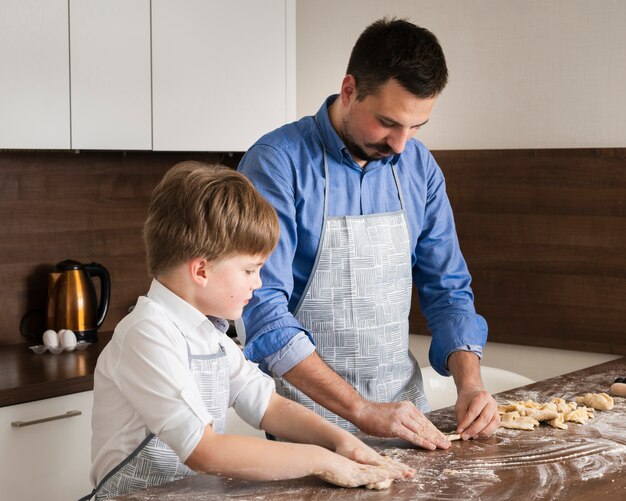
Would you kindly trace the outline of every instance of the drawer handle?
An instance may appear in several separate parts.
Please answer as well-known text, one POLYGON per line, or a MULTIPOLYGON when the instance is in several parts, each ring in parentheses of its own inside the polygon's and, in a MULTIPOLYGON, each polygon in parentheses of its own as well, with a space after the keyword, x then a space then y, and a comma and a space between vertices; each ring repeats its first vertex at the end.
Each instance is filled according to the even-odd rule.
POLYGON ((42 418, 29 421, 17 421, 11 422, 11 427, 23 427, 42 423, 56 420, 68 418, 81 415, 81 411, 76 410, 68 411, 64 414, 42 418))

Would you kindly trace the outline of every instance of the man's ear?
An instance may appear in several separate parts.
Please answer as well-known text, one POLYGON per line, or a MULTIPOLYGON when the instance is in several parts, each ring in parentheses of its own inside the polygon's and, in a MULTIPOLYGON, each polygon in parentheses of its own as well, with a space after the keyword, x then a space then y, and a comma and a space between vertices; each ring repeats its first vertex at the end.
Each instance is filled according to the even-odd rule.
POLYGON ((199 286, 204 287, 208 284, 209 280, 209 274, 210 262, 204 258, 194 258, 189 262, 188 267, 190 276, 193 282, 199 286))
POLYGON ((356 85, 356 81, 353 75, 347 74, 343 79, 341 86, 341 93, 340 97, 344 106, 349 106, 356 98, 357 92, 356 85))

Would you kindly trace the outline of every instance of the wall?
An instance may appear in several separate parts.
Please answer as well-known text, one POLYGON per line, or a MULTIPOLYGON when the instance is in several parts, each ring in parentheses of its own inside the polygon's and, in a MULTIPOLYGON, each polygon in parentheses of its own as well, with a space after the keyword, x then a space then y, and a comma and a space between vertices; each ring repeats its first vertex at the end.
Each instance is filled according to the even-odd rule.
MULTIPOLYGON (((446 176, 447 191, 453 208, 460 245, 471 272, 476 309, 489 321, 489 341, 626 355, 626 148, 616 149, 435 151, 434 155, 446 176)), ((415 296, 410 318, 412 333, 428 334, 415 296)))
POLYGON ((338 92, 352 46, 360 33, 369 23, 385 15, 404 17, 433 31, 439 39, 446 54, 450 75, 449 83, 436 105, 430 122, 417 135, 431 149, 497 149, 522 148, 626 147, 626 101, 623 90, 626 79, 626 33, 624 26, 626 3, 621 0, 601 0, 594 2, 583 0, 473 0, 464 2, 456 0, 315 0, 298 0, 297 8, 297 116, 315 113, 327 95, 338 92))
MULTIPOLYGON (((70 258, 83 262, 98 262, 109 270, 112 281, 110 310, 100 331, 112 330, 138 296, 145 293, 149 284, 146 267, 141 232, 152 190, 167 169, 180 160, 195 159, 236 166, 241 155, 230 156, 217 154, 133 152, 92 152, 0 151, 0 303, 2 310, 0 317, 0 344, 14 344, 27 341, 20 334, 19 325, 22 314, 32 309, 45 308, 47 296, 47 274, 57 262, 70 258)), ((34 318, 31 328, 43 331, 43 325, 34 318)))

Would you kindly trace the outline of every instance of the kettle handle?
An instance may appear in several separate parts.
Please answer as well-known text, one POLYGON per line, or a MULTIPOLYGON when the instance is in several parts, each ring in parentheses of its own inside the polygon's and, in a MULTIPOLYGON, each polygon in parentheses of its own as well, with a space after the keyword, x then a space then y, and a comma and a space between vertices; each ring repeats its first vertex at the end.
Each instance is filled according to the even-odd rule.
POLYGON ((104 321, 108 309, 110 298, 110 276, 107 269, 103 266, 94 262, 83 266, 91 277, 98 277, 100 280, 100 300, 97 311, 97 317, 96 324, 98 328, 101 326, 104 321))

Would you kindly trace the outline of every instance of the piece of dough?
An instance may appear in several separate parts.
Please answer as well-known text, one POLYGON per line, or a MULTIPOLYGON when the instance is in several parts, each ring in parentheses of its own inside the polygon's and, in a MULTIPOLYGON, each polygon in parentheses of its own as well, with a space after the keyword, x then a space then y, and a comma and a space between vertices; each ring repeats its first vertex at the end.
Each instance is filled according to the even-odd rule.
POLYGON ((391 485, 393 481, 394 480, 390 478, 385 480, 374 483, 367 484, 366 487, 368 489, 377 490, 381 490, 388 489, 391 485))
POLYGON ((541 404, 532 400, 527 400, 525 401, 518 401, 517 404, 525 407, 530 408, 540 409, 543 404, 541 404))
POLYGON ((557 408, 557 412, 562 413, 567 413, 573 410, 577 407, 577 404, 574 402, 567 403, 564 399, 556 397, 551 399, 551 403, 555 404, 557 408))
POLYGON ((614 406, 614 401, 612 397, 605 393, 588 394, 578 397, 574 401, 566 402, 563 398, 553 397, 549 403, 541 403, 531 400, 519 401, 498 405, 498 411, 501 416, 501 427, 511 429, 532 430, 542 422, 546 422, 554 428, 565 429, 569 428, 566 422, 572 422, 584 424, 590 419, 594 419, 594 410, 611 410, 614 406))
POLYGON ((558 414, 556 403, 540 403, 529 400, 524 401, 510 402, 508 404, 498 406, 498 412, 502 415, 509 413, 516 412, 521 416, 528 416, 540 421, 547 421, 555 418, 558 414))
POLYGON ((531 417, 527 416, 521 416, 518 411, 514 411, 503 414, 501 418, 500 427, 511 429, 514 429, 530 431, 540 424, 537 420, 531 417))
POLYGON ((574 410, 564 415, 564 420, 567 422, 573 422, 581 424, 585 424, 589 418, 593 418, 594 416, 590 409, 584 406, 579 406, 574 410))
POLYGON ((564 423, 565 419, 565 414, 563 413, 558 413, 556 418, 553 419, 548 421, 549 425, 555 428, 564 429, 568 429, 568 425, 564 423))
POLYGON ((605 411, 606 410, 611 410, 614 406, 614 401, 612 397, 605 393, 596 393, 594 394, 588 393, 583 396, 576 398, 576 402, 593 408, 593 409, 605 411))
POLYGON ((456 441, 461 440, 461 434, 451 433, 449 434, 445 434, 449 441, 456 441))
POLYGON ((529 416, 539 421, 548 421, 557 418, 558 414, 557 408, 556 404, 552 403, 545 403, 547 404, 542 404, 539 408, 535 407, 528 408, 524 415, 529 416))
POLYGON ((504 414, 508 412, 513 412, 518 410, 518 407, 514 404, 510 402, 508 403, 510 404, 502 404, 497 406, 497 407, 499 414, 504 414))
POLYGON ((539 404, 536 403, 529 400, 525 401, 510 402, 505 405, 499 405, 498 408, 499 413, 502 414, 510 412, 518 412, 522 416, 526 415, 534 409, 538 408, 539 404))

